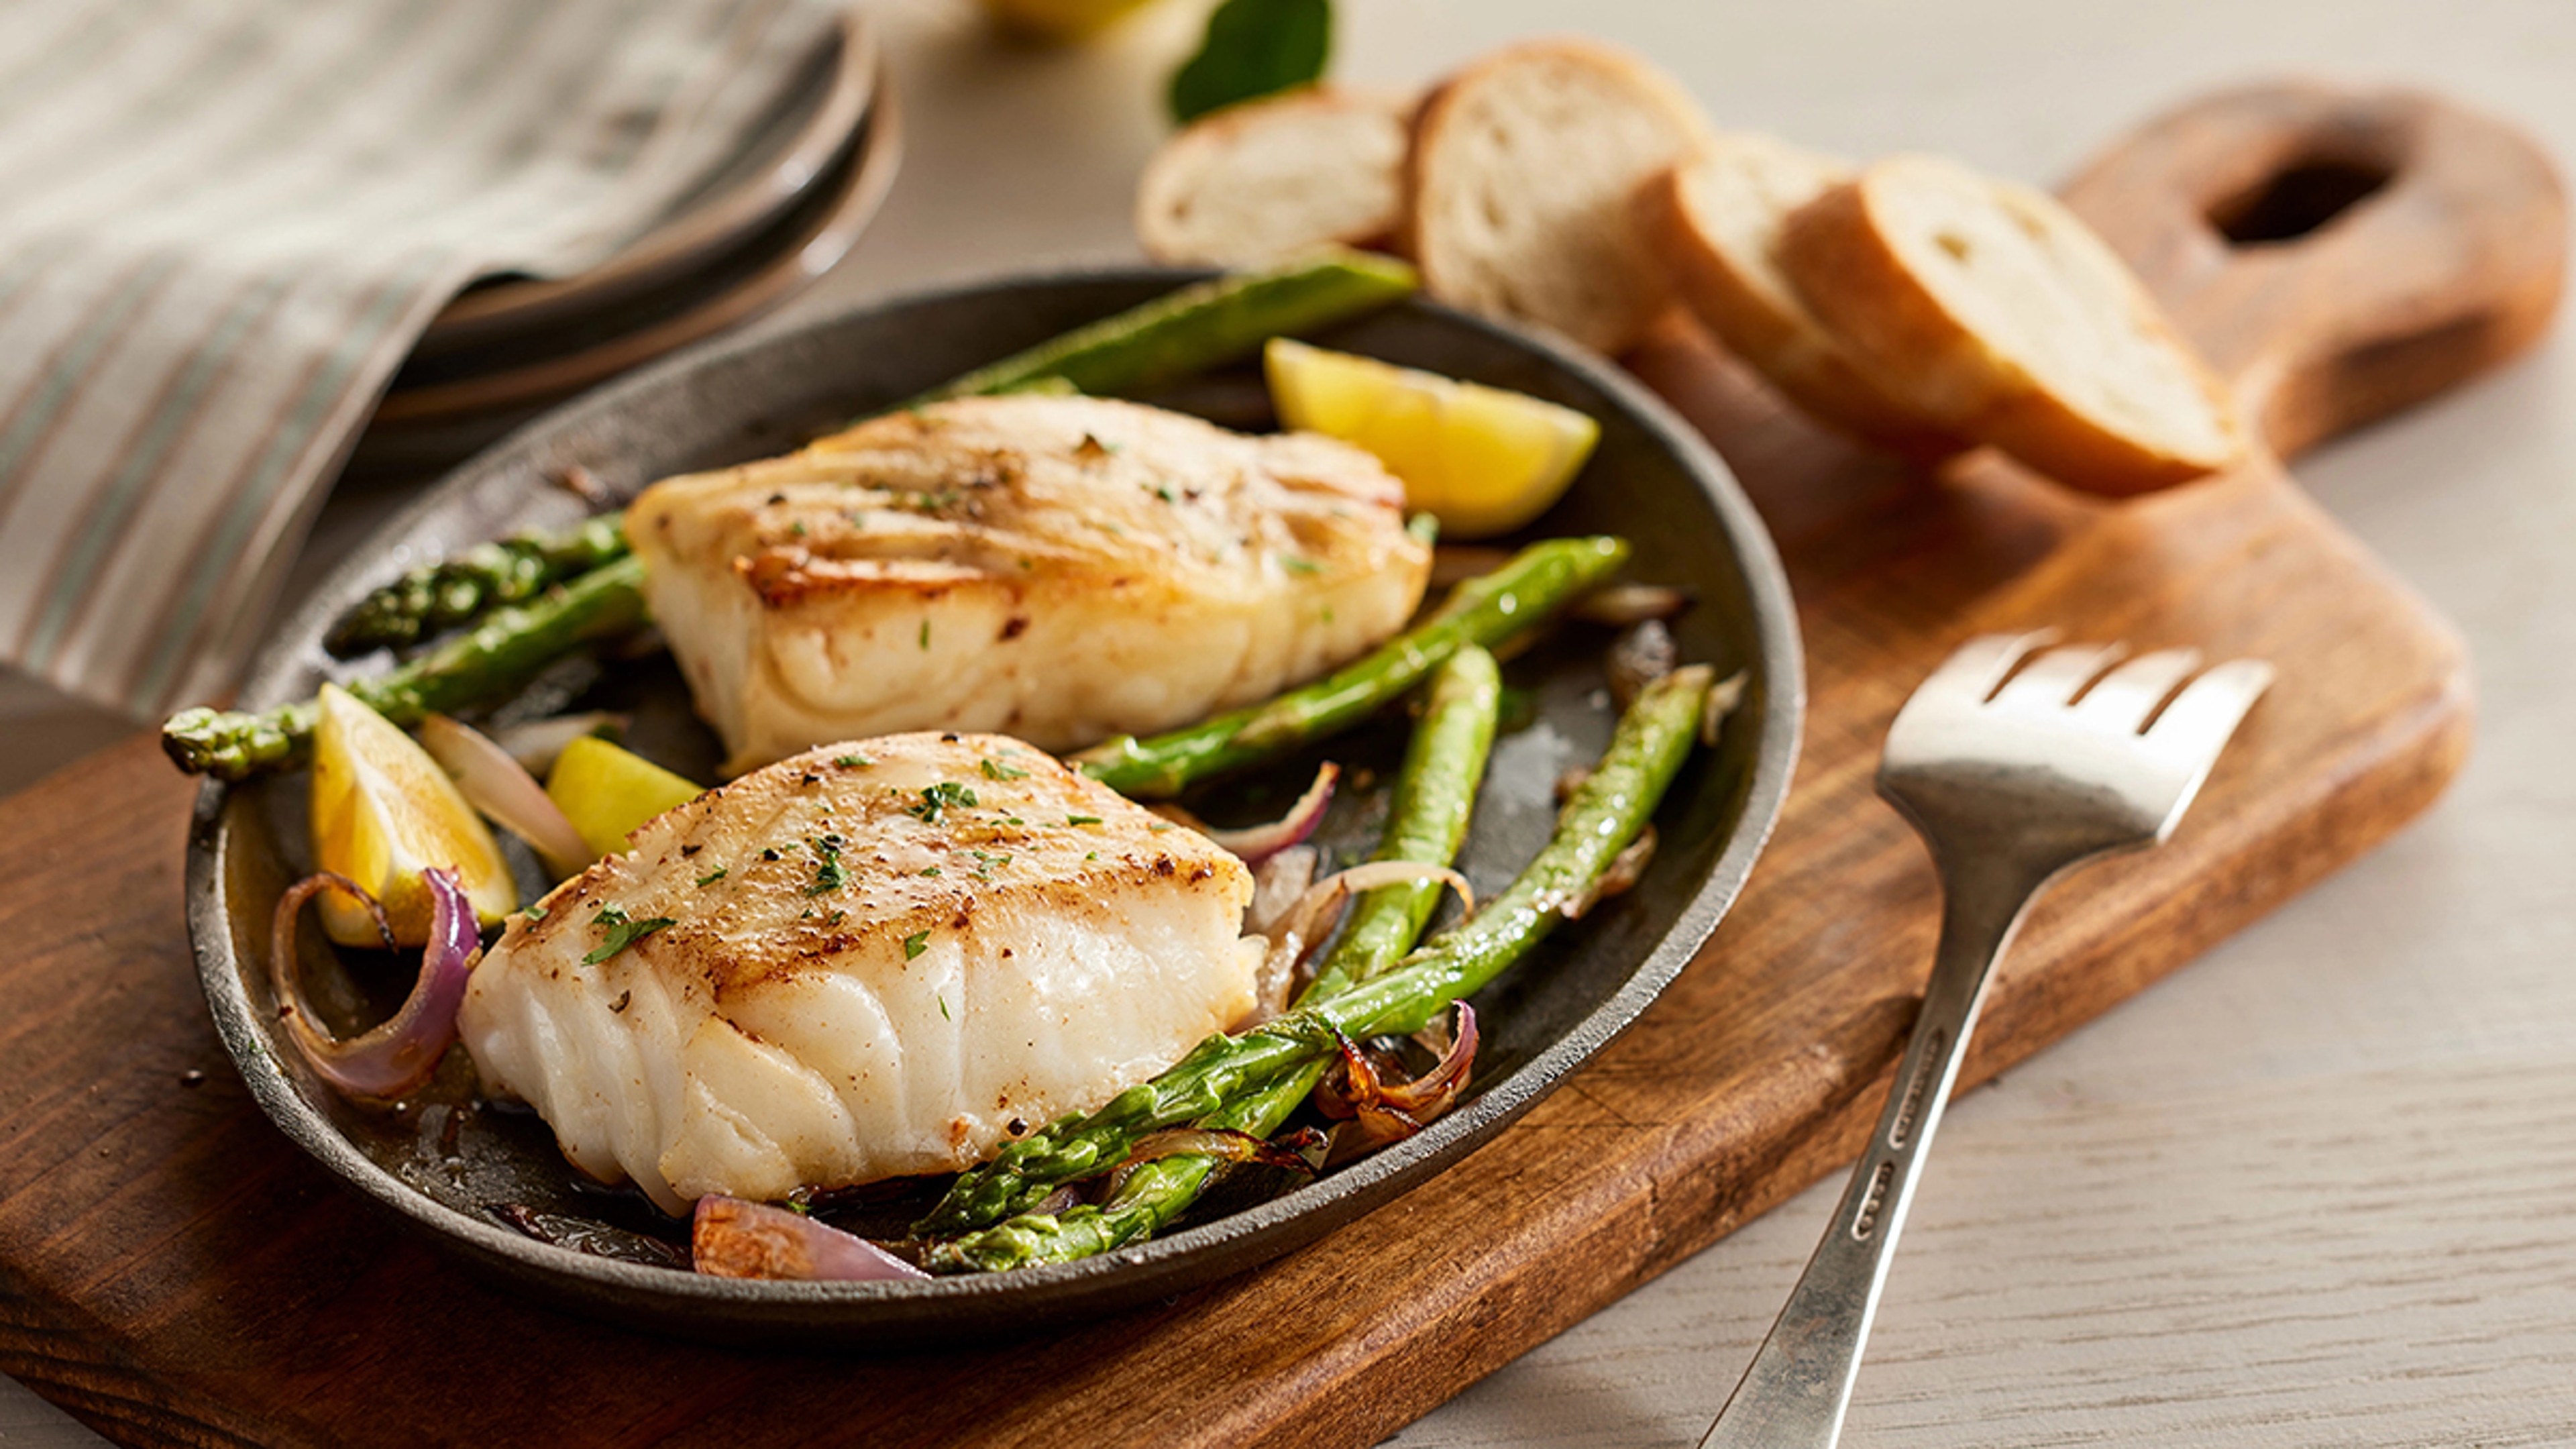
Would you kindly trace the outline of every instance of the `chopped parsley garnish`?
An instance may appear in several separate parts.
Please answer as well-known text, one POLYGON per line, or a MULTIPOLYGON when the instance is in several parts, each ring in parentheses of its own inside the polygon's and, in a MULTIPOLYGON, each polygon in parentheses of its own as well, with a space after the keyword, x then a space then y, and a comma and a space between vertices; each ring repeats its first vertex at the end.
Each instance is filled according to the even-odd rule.
POLYGON ((1153 491, 1160 500, 1167 504, 1175 504, 1178 500, 1177 496, 1169 484, 1159 484, 1154 487, 1153 491))
POLYGON ((1068 827, 1076 827, 1088 825, 1094 825, 1102 823, 1101 817, 1085 815, 1068 815, 1065 822, 1068 827))
POLYGON ((926 652, 930 649, 931 629, 931 622, 925 617, 920 626, 918 636, 918 643, 921 650, 926 652))
POLYGON ((532 923, 543 920, 548 913, 542 905, 531 903, 522 913, 527 920, 532 923))
POLYGON ((1309 560, 1297 556, 1281 554, 1277 556, 1280 566, 1288 572, 1301 575, 1310 575, 1322 572, 1322 566, 1309 560))
POLYGON ((845 768, 861 768, 874 764, 873 758, 859 754, 849 754, 835 757, 833 763, 837 766, 845 768))
POLYGON ((936 998, 944 1020, 953 1020, 943 994, 936 998))
POLYGON ((915 959, 925 951, 929 932, 925 930, 905 937, 903 943, 906 960, 915 959))
POLYGON ((935 866, 922 869, 918 875, 925 877, 939 877, 943 874, 940 867, 935 866))
POLYGON ((702 888, 725 879, 728 873, 728 868, 720 867, 713 871, 698 878, 696 884, 702 888))
POLYGON ((790 529, 792 535, 799 538, 807 536, 809 531, 807 523, 800 519, 793 522, 790 529))
POLYGON ((953 781, 940 781, 921 789, 922 802, 907 811, 928 824, 936 824, 943 808, 955 806, 974 807, 979 803, 971 788, 953 781))
POLYGON ((593 923, 607 928, 603 943, 583 957, 585 965, 594 965, 606 961, 640 940, 676 923, 670 918, 650 918, 639 921, 630 919, 622 909, 612 904, 601 908, 593 923))
POLYGON ((812 897, 846 884, 846 875, 839 859, 839 850, 843 840, 838 835, 827 835, 812 842, 817 858, 814 883, 806 888, 805 895, 812 897))
POLYGON ((1169 822, 1156 822, 1148 825, 1149 833, 1158 834, 1165 833, 1174 828, 1169 822))
POLYGON ((982 772, 989 778, 996 780, 1010 780, 1026 778, 1029 772, 1025 770, 988 757, 980 762, 982 772))

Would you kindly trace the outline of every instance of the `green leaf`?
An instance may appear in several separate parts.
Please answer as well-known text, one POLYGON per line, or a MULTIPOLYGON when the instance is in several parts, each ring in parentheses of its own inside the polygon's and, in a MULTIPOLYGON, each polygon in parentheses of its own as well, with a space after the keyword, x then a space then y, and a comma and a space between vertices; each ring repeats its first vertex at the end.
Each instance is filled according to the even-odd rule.
POLYGON ((612 905, 602 907, 593 923, 607 927, 604 943, 584 956, 584 964, 597 965, 618 954, 637 941, 674 924, 672 918, 651 918, 639 921, 629 919, 622 909, 612 905))
POLYGON ((1186 123, 1219 108, 1313 82, 1323 75, 1331 49, 1331 0, 1226 0, 1211 14, 1200 50, 1173 75, 1167 99, 1175 122, 1186 123))

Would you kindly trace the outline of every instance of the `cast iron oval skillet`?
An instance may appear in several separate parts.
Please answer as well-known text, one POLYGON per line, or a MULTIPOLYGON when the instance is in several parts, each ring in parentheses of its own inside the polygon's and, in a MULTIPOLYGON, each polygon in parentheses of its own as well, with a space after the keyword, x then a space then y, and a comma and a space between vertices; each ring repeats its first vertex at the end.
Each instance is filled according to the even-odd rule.
MULTIPOLYGON (((201 791, 189 850, 190 923, 203 986, 217 1026, 258 1101, 285 1133, 335 1173, 515 1289, 606 1320, 718 1341, 904 1345, 1023 1332, 1175 1293, 1285 1253, 1425 1182, 1501 1130, 1623 1030, 1691 959, 1736 895, 1781 807, 1795 754, 1803 691, 1792 603, 1770 540, 1721 463, 1685 425, 1615 369, 1556 342, 1417 301, 1318 338, 1323 343, 1554 398, 1602 421, 1600 448, 1566 499, 1530 533, 1620 532, 1637 545, 1631 578, 1687 584, 1699 601, 1676 625, 1684 657, 1750 671, 1750 690, 1718 746, 1687 767, 1657 818, 1663 846, 1641 885, 1564 930, 1478 998, 1487 1040, 1469 1099, 1416 1138, 1322 1178, 1096 1261, 900 1285, 723 1281, 577 1251, 516 1232, 490 1213, 501 1202, 564 1216, 634 1220, 640 1205, 582 1187, 534 1119, 471 1106, 470 1068, 453 1052, 439 1083, 394 1114, 354 1109, 303 1071, 279 1033, 264 965, 270 912, 282 886, 305 871, 303 777, 201 791)), ((661 475, 761 457, 1010 351, 1169 289, 1193 274, 1141 270, 1008 281, 887 304, 689 353, 545 417, 451 475, 344 564, 278 634, 244 694, 252 706, 308 695, 324 676, 383 668, 383 660, 333 664, 317 644, 328 621, 366 588, 410 563, 525 525, 568 523, 581 507, 547 478, 576 464, 624 494, 661 475)), ((1464 866, 1482 889, 1500 885, 1544 837, 1561 768, 1595 755, 1612 723, 1597 662, 1608 635, 1573 626, 1508 667, 1527 704, 1498 747, 1464 866)), ((708 771, 715 753, 666 660, 562 670, 543 689, 632 705, 646 752, 708 771)), ((315 949, 305 967, 327 1014, 337 998, 348 1029, 403 988, 395 962, 356 960, 344 971, 315 949)), ((1267 421, 1256 375, 1248 370, 1191 384, 1167 400, 1240 425, 1267 421)), ((1401 750, 1400 720, 1333 742, 1329 754, 1384 773, 1401 750)), ((1339 802, 1325 838, 1355 855, 1374 836, 1373 802, 1363 792, 1339 802)), ((1234 796, 1238 817, 1281 801, 1295 762, 1234 796)))

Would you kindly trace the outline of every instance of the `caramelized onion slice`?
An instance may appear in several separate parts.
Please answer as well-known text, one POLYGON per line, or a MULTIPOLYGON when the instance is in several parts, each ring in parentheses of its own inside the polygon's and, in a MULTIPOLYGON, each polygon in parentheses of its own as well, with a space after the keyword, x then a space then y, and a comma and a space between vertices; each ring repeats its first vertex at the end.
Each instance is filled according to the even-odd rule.
POLYGON ((1651 620, 1668 620, 1690 607, 1692 597, 1684 590, 1670 586, 1623 582, 1594 590, 1569 606, 1569 614, 1584 621, 1623 627, 1651 620))
POLYGON ((1316 1166, 1304 1153, 1323 1145, 1321 1134, 1303 1128, 1274 1140, 1233 1129, 1182 1127, 1162 1130, 1145 1135, 1111 1173, 1104 1197, 1114 1197, 1134 1169, 1161 1158, 1182 1155, 1199 1155, 1237 1162, 1255 1162, 1313 1175, 1316 1166))
POLYGON ((533 776, 545 776, 565 746, 578 737, 592 736, 620 740, 632 718, 625 714, 606 711, 590 711, 546 717, 493 728, 491 738, 523 769, 533 776))
POLYGON ((696 1273, 727 1278, 805 1281, 904 1281, 928 1279, 931 1275, 871 1241, 791 1211, 765 1204, 712 1194, 698 1200, 692 1224, 692 1263, 696 1273))
POLYGON ((432 714, 418 728, 422 746, 453 779, 468 802, 480 813, 529 842, 558 876, 572 874, 590 861, 591 852, 562 810, 512 754, 492 739, 446 715, 432 714))
POLYGON ((1369 863, 1347 869, 1310 886, 1294 902, 1255 929, 1271 943, 1256 973, 1256 1001, 1253 1015, 1237 1029, 1260 1024, 1285 1009, 1304 959, 1330 932, 1338 910, 1353 894, 1383 886, 1437 879, 1456 890, 1470 915, 1476 906, 1471 884, 1455 869, 1420 862, 1390 861, 1369 863))
POLYGON ((355 1097, 393 1101, 428 1081, 456 1034, 456 1016, 480 945, 475 913, 453 871, 431 867, 422 873, 433 902, 429 935, 416 985, 400 1009, 383 1023, 353 1039, 336 1039, 320 1026, 303 992, 295 951, 296 927, 304 904, 325 889, 338 889, 365 903, 391 946, 380 904, 353 881, 333 873, 319 873, 293 885, 281 896, 273 920, 270 962, 272 986, 289 1039, 315 1072, 337 1089, 355 1097))
POLYGON ((1715 747, 1724 720, 1740 706, 1749 682, 1747 671, 1740 670, 1711 687, 1704 704, 1698 740, 1703 747, 1715 747))
POLYGON ((1585 891, 1563 903, 1560 911, 1568 921, 1579 920, 1599 901, 1619 895, 1634 887, 1653 858, 1658 842, 1655 827, 1649 822, 1631 843, 1620 852, 1598 878, 1585 891))
POLYGON ((1213 828, 1180 806, 1153 806, 1155 813, 1197 831, 1250 866, 1258 867, 1274 855, 1302 843, 1320 824, 1329 806, 1339 774, 1339 766, 1328 761, 1321 764, 1310 786, 1279 820, 1237 829, 1213 828))

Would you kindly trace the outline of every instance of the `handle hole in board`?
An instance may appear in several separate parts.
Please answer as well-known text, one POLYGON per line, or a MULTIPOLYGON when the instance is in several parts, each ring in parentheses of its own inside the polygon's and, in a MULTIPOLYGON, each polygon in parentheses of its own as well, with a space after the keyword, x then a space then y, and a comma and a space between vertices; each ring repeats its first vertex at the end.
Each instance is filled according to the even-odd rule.
POLYGON ((2312 234, 2386 186, 2395 175, 2390 167, 2373 162, 2344 159, 2311 159, 2277 171, 2255 185, 2210 207, 2208 221, 2233 245, 2254 245, 2287 242, 2312 234))

